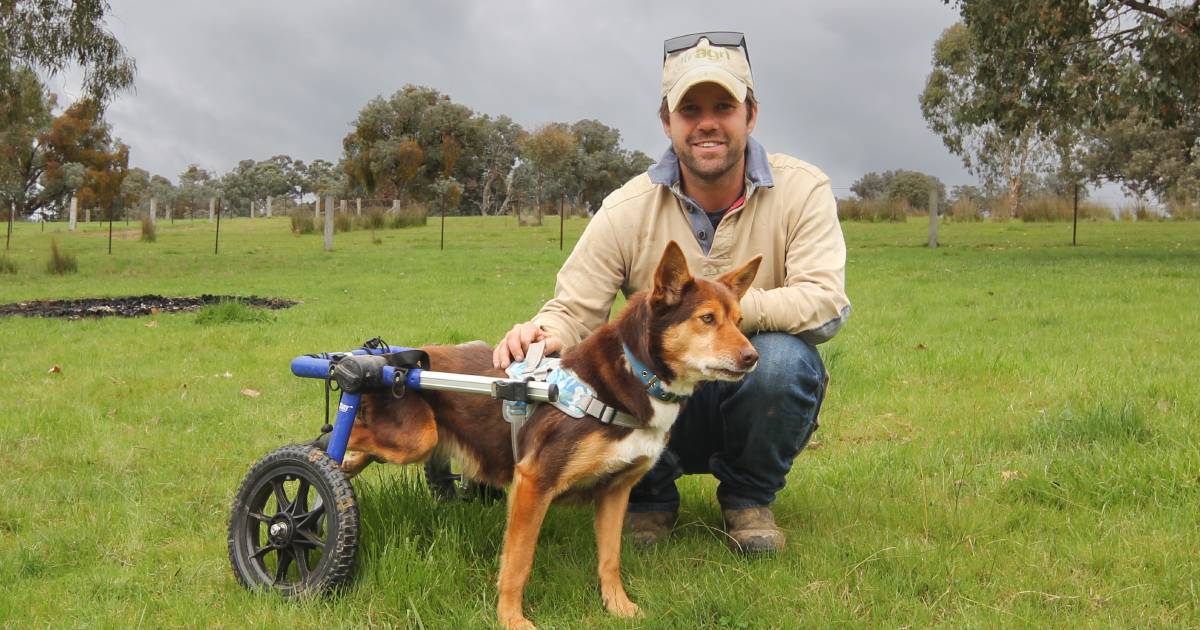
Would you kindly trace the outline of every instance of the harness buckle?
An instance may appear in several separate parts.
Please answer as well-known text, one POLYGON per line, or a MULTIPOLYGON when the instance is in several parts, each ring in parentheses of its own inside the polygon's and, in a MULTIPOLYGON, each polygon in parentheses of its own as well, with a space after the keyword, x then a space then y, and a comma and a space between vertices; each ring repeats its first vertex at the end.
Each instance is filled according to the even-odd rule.
POLYGON ((527 384, 529 379, 519 381, 515 380, 501 380, 492 382, 492 390, 491 394, 493 398, 502 400, 518 402, 524 402, 528 401, 528 397, 529 389, 527 384))

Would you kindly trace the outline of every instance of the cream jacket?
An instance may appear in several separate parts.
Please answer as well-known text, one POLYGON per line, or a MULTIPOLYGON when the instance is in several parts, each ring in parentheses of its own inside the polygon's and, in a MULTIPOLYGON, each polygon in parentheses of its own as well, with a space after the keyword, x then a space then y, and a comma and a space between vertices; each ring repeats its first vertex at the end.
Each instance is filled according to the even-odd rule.
POLYGON ((648 174, 639 175, 606 198, 557 275, 555 296, 531 320, 570 348, 607 320, 617 291, 627 296, 652 287, 655 270, 667 243, 673 239, 681 246, 693 274, 709 279, 736 268, 758 254, 764 256, 753 285, 742 300, 743 332, 786 331, 817 345, 833 337, 851 312, 844 286, 846 250, 828 177, 810 164, 780 153, 767 157, 774 186, 769 188, 748 186, 749 195, 742 207, 731 211, 720 222, 712 236, 711 250, 705 255, 677 190, 653 182, 648 174))

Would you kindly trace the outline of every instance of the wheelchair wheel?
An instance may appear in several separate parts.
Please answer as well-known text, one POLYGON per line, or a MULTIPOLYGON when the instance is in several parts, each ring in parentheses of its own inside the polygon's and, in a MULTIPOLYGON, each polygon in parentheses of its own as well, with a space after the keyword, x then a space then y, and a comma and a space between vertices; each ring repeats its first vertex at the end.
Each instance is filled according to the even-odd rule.
POLYGON ((273 590, 286 597, 329 594, 349 582, 353 574, 359 534, 359 516, 352 486, 336 462, 315 444, 285 446, 270 453, 255 463, 240 485, 233 503, 228 531, 228 551, 234 574, 241 584, 252 590, 273 590))
POLYGON ((434 498, 442 502, 447 502, 456 500, 471 501, 477 500, 484 504, 490 504, 505 498, 505 493, 503 489, 495 487, 466 478, 461 474, 453 472, 451 461, 434 456, 425 462, 424 471, 427 486, 434 498))
POLYGON ((424 463, 424 472, 427 487, 435 499, 445 502, 457 499, 458 495, 458 483, 462 476, 452 472, 450 461, 433 455, 424 463))

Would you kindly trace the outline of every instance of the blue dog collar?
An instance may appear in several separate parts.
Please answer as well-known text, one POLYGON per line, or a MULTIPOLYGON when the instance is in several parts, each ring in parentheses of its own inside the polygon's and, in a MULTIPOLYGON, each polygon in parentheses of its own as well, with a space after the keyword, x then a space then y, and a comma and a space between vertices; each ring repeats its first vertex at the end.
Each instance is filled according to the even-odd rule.
POLYGON ((649 395, 661 401, 669 403, 680 402, 688 397, 683 396, 667 391, 662 387, 662 383, 655 373, 634 357, 627 345, 623 344, 624 355, 632 371, 644 384, 649 395))

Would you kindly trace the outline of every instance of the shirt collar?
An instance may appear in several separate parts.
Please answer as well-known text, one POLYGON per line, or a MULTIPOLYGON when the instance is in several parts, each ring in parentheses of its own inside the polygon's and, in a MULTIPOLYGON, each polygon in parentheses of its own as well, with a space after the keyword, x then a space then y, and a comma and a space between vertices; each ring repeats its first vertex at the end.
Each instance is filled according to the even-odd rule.
MULTIPOLYGON (((773 187, 773 179, 767 154, 763 146, 752 137, 748 137, 746 152, 746 177, 753 188, 764 187, 773 187)), ((674 188, 680 179, 680 168, 678 158, 672 147, 668 147, 659 161, 651 166, 647 172, 653 184, 674 188)))

